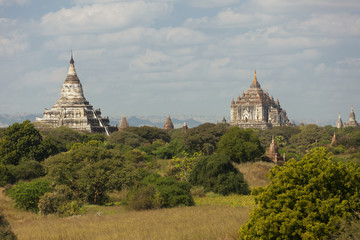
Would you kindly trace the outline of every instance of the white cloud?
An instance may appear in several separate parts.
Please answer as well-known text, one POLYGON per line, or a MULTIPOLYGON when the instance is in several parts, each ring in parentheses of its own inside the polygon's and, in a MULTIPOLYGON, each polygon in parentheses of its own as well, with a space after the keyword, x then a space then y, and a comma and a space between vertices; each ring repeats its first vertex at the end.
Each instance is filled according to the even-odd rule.
POLYGON ((300 28, 305 30, 306 32, 310 32, 314 34, 320 35, 337 36, 342 36, 347 35, 351 36, 356 35, 360 35, 360 16, 357 14, 346 14, 340 13, 338 14, 313 14, 310 19, 300 23, 300 28))
POLYGON ((143 70, 146 69, 150 69, 155 66, 161 64, 168 64, 170 60, 170 58, 161 52, 147 49, 144 55, 141 56, 137 58, 132 61, 131 66, 133 68, 139 68, 143 70))
POLYGON ((41 24, 45 34, 74 34, 88 32, 94 32, 98 33, 107 31, 111 29, 122 28, 138 25, 150 25, 155 20, 168 14, 171 10, 171 6, 165 3, 154 3, 142 1, 134 1, 132 2, 124 2, 104 4, 97 4, 82 6, 77 6, 67 9, 64 8, 56 12, 49 13, 42 17, 41 24))
POLYGON ((29 43, 27 41, 27 35, 23 34, 12 33, 5 37, 1 36, 0 37, 0 57, 3 57, 12 56, 18 53, 24 52, 29 47, 29 43))

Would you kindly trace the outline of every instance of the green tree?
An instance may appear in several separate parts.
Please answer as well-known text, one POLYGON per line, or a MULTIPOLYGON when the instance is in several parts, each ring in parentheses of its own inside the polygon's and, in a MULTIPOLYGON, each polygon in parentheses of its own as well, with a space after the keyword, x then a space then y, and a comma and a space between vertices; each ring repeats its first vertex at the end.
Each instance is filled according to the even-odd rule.
POLYGON ((118 152, 114 150, 105 148, 104 146, 94 144, 88 143, 74 145, 69 152, 56 155, 49 158, 44 161, 44 166, 47 173, 46 177, 57 185, 65 184, 75 191, 85 200, 92 203, 104 203, 107 197, 107 192, 115 189, 120 191, 123 186, 129 186, 133 185, 137 178, 137 172, 135 168, 135 164, 131 161, 127 160, 118 152))
POLYGON ((22 160, 32 159, 40 161, 44 159, 43 150, 41 146, 42 141, 42 137, 41 135, 28 120, 27 120, 22 123, 15 123, 7 128, 4 133, 4 136, 0 140, 0 159, 3 164, 11 164, 16 165, 22 160))
POLYGON ((222 136, 218 144, 217 154, 218 153, 228 156, 232 161, 238 163, 250 161, 253 161, 264 153, 264 150, 260 143, 259 139, 256 133, 251 129, 243 129, 236 127, 231 127, 229 131, 222 136))
POLYGON ((325 239, 339 231, 342 219, 347 219, 351 218, 354 212, 360 210, 359 194, 360 184, 360 168, 353 163, 333 162, 325 147, 321 147, 313 150, 299 161, 292 159, 286 162, 284 166, 275 166, 270 172, 271 184, 262 189, 257 190, 261 192, 256 198, 257 207, 253 211, 250 216, 250 220, 240 228, 240 239, 325 239))
POLYGON ((206 192, 210 191, 224 195, 227 195, 231 193, 244 194, 249 194, 250 192, 248 185, 245 181, 243 175, 239 170, 235 168, 230 160, 227 156, 218 154, 214 154, 212 155, 203 157, 199 160, 190 174, 189 181, 193 186, 203 186, 206 192))

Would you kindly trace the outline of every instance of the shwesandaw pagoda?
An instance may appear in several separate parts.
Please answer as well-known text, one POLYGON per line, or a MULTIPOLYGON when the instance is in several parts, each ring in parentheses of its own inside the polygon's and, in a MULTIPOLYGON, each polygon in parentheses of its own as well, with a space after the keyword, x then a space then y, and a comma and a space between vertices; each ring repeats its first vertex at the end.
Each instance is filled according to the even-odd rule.
POLYGON ((281 108, 278 98, 275 102, 274 97, 270 97, 268 93, 263 91, 257 79, 256 72, 255 70, 253 82, 252 82, 249 89, 241 95, 241 98, 239 94, 236 102, 232 98, 231 109, 231 116, 230 125, 234 126, 238 126, 244 128, 250 128, 265 129, 270 128, 276 126, 292 126, 288 118, 285 110, 281 108))
POLYGON ((68 74, 62 86, 60 97, 50 110, 46 109, 44 111, 43 118, 36 118, 35 122, 45 126, 54 128, 62 126, 66 126, 73 129, 81 131, 88 131, 96 133, 104 133, 108 135, 113 132, 118 130, 116 126, 110 126, 110 122, 108 117, 102 119, 100 109, 94 110, 92 105, 85 99, 82 86, 75 69, 73 57, 71 53, 70 67, 69 68, 68 74))

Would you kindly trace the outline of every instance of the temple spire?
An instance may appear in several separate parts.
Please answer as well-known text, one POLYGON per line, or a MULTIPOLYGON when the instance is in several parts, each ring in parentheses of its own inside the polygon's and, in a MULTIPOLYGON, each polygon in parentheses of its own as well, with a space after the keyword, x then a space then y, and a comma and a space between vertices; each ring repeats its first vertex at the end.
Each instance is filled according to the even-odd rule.
POLYGON ((74 64, 74 62, 72 50, 71 49, 71 54, 70 65, 68 73, 68 75, 77 75, 76 72, 74 64))
POLYGON ((254 72, 254 79, 250 86, 250 88, 260 88, 260 85, 258 81, 257 82, 256 69, 254 72))

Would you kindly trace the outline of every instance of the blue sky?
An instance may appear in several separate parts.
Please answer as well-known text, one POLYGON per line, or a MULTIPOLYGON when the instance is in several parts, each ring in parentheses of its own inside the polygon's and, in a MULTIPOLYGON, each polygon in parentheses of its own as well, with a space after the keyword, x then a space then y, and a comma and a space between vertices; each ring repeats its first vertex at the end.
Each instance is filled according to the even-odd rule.
POLYGON ((290 119, 333 120, 335 125, 338 113, 347 121, 352 103, 356 114, 360 113, 360 0, 299 0, 181 0, 125 1, 101 0, 0 0, 0 113, 15 113, 19 112, 42 113, 44 108, 50 108, 60 96, 60 90, 68 69, 71 49, 73 50, 76 69, 83 86, 87 100, 96 108, 101 108, 104 115, 115 116, 128 115, 188 115, 229 116, 231 99, 236 97, 249 87, 256 69, 259 82, 263 88, 280 101, 281 106, 286 109, 290 119))

